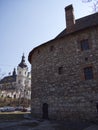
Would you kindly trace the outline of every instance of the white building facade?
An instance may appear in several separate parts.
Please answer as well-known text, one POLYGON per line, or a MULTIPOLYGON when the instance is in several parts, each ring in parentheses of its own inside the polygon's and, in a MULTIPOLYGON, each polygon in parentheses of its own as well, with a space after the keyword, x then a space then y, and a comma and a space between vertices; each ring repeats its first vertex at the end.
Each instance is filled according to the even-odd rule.
POLYGON ((0 90, 1 90, 0 92, 0 96, 3 97, 18 98, 24 98, 31 99, 31 72, 28 71, 28 67, 25 62, 25 57, 23 54, 20 64, 18 64, 17 69, 17 73, 15 67, 12 74, 12 75, 7 76, 0 80, 0 90))

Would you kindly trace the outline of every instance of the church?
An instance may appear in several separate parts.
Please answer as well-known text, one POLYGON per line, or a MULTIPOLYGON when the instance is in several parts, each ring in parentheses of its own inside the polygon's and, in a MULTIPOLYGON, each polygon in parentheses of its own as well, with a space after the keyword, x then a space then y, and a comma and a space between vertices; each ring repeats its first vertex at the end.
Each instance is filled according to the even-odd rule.
POLYGON ((93 120, 98 119, 98 13, 96 13, 80 18, 76 20, 75 18, 73 6, 69 4, 65 9, 66 26, 64 30, 53 39, 47 42, 42 44, 31 50, 29 54, 28 59, 31 64, 32 69, 31 72, 31 83, 32 81, 31 90, 31 112, 33 116, 48 119, 53 119, 68 120, 66 119, 75 120, 93 120))
POLYGON ((2 79, 0 81, 0 91, 1 89, 0 97, 4 97, 15 98, 23 98, 25 95, 25 98, 30 99, 31 99, 31 74, 32 73, 28 72, 28 67, 25 62, 25 57, 23 54, 21 61, 18 65, 17 68, 17 72, 15 68, 14 69, 12 73, 12 75, 6 76, 2 79))

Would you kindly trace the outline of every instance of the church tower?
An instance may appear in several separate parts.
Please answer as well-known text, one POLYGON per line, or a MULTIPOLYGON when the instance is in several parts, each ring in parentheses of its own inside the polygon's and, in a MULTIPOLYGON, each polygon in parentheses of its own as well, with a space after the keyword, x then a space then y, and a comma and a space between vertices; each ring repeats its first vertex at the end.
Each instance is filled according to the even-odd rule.
POLYGON ((27 77, 28 73, 28 68, 25 62, 25 58, 24 54, 23 54, 20 64, 18 64, 17 71, 17 80, 18 88, 22 91, 24 91, 27 77))

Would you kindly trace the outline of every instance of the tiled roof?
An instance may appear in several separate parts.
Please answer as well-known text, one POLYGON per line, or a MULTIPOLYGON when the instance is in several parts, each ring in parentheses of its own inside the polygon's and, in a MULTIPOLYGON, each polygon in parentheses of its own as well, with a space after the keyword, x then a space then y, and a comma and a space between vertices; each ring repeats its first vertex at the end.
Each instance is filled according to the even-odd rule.
POLYGON ((2 80, 1 78, 0 84, 7 83, 17 82, 16 81, 16 76, 8 76, 4 77, 2 80))

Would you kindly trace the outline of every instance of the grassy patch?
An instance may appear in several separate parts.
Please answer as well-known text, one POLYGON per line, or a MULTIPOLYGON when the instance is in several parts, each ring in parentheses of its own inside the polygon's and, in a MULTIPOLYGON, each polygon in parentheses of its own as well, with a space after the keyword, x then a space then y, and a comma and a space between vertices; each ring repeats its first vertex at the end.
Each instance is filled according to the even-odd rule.
POLYGON ((1 115, 11 114, 9 115, 13 114, 26 114, 26 113, 30 114, 30 112, 25 112, 18 111, 14 112, 0 112, 0 116, 1 115))
POLYGON ((17 120, 17 121, 25 119, 24 118, 24 113, 9 113, 11 114, 7 113, 4 113, 0 114, 0 121, 12 121, 17 120))

